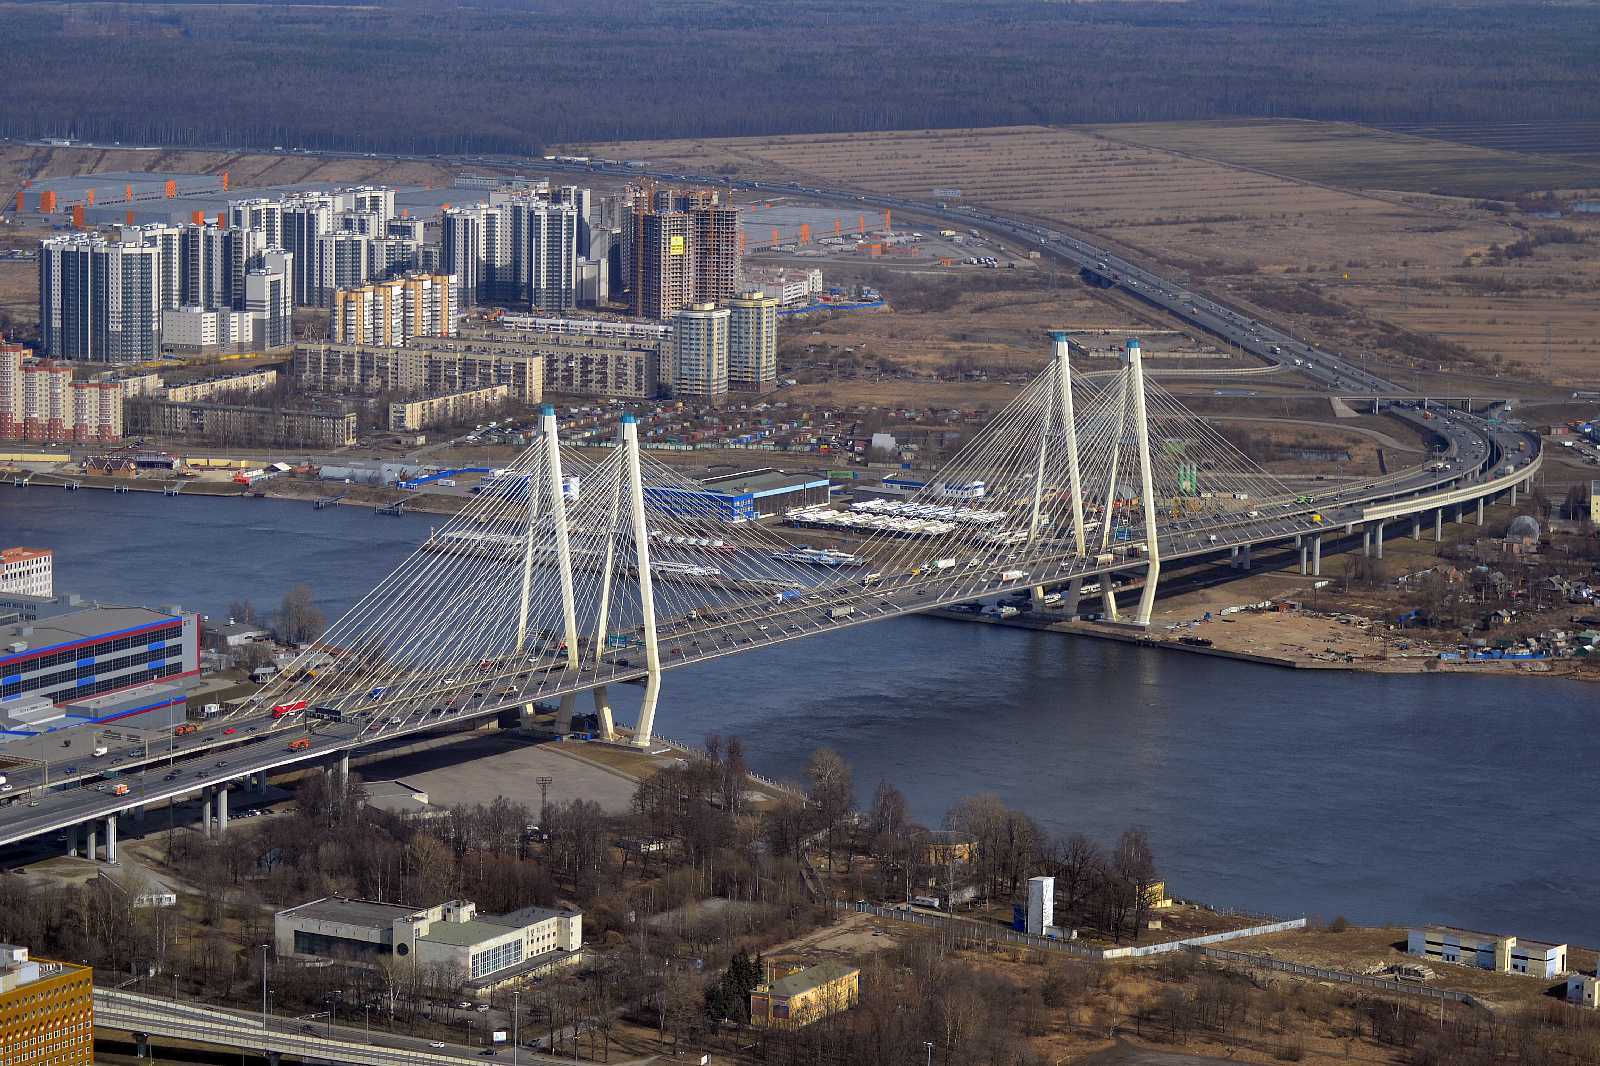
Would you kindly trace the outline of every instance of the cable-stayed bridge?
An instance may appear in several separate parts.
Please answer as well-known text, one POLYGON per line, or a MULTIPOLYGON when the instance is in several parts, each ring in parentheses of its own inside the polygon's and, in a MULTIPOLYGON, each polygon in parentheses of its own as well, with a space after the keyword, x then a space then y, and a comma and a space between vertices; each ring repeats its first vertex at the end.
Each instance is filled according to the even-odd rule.
POLYGON ((1435 518, 1502 493, 1514 495, 1539 467, 1538 445, 1456 413, 1436 420, 1449 460, 1320 492, 1292 487, 1263 469, 1146 375, 1139 343, 1129 340, 1117 371, 1091 379, 1073 373, 1066 334, 1057 332, 1046 369, 920 489, 903 497, 796 509, 779 526, 736 511, 642 450, 632 416, 622 416, 614 446, 597 455, 561 446, 555 413, 546 407, 538 440, 246 704, 156 753, 123 752, 122 772, 144 763, 228 754, 214 769, 193 762, 120 797, 72 788, 46 765, 11 777, 37 804, 0 810, 0 844, 107 816, 108 851, 114 853, 115 813, 202 791, 208 825, 226 826, 228 783, 301 762, 347 757, 352 749, 488 715, 531 712, 536 701, 556 701, 559 727, 569 723, 582 693, 589 693, 604 736, 615 736, 608 689, 621 681, 645 686, 632 742, 649 746, 664 673, 675 667, 1014 590, 1057 590, 1069 615, 1086 599, 1106 620, 1147 626, 1164 562, 1224 553, 1247 559, 1253 545, 1289 542, 1300 546, 1302 571, 1319 572, 1322 538, 1361 527, 1380 553, 1385 522, 1432 512, 1435 518))

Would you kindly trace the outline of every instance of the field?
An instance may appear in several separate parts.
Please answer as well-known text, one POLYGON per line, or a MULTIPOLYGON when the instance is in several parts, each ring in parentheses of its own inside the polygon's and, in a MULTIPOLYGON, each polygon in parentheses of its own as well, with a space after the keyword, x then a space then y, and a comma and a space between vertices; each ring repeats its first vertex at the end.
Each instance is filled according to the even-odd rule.
POLYGON ((1406 190, 1448 188, 1455 175, 1476 190, 1496 186, 1507 196, 1532 188, 1600 187, 1600 167, 1408 137, 1349 125, 1295 122, 1058 128, 1027 126, 966 130, 633 142, 584 146, 595 153, 705 170, 795 177, 917 197, 986 205, 1070 225, 1258 308, 1338 350, 1368 351, 1400 370, 1433 373, 1442 367, 1485 375, 1545 375, 1543 321, 1551 321, 1550 378, 1561 385, 1592 379, 1600 310, 1586 295, 1600 280, 1600 264, 1584 253, 1600 235, 1600 216, 1576 216, 1549 227, 1506 204, 1406 190), (1421 314, 1420 293, 1436 295, 1438 307, 1421 314), (1569 229, 1571 243, 1554 243, 1548 230, 1569 229))

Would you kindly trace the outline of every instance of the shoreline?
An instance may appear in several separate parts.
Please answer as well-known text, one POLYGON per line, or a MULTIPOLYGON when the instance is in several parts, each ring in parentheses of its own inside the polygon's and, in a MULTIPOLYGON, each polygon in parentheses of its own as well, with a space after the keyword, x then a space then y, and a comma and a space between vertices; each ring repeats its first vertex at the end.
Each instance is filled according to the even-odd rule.
POLYGON ((64 491, 97 490, 117 493, 137 493, 177 497, 242 498, 305 503, 315 506, 318 500, 329 500, 328 506, 380 509, 402 503, 406 511, 445 516, 457 514, 470 501, 463 497, 458 506, 449 506, 455 498, 433 493, 420 493, 370 486, 354 486, 338 482, 316 483, 274 478, 255 486, 242 486, 230 481, 129 479, 97 475, 69 475, 54 471, 21 473, 13 470, 1 475, 11 483, 0 488, 40 488, 64 491), (13 482, 20 477, 27 477, 30 484, 18 486, 13 482), (281 491, 286 486, 293 486, 296 491, 281 491))
POLYGON ((1123 643, 1160 650, 1202 655, 1285 669, 1334 671, 1373 674, 1489 675, 1503 677, 1551 677, 1589 681, 1600 680, 1593 672, 1577 669, 1575 660, 1494 660, 1471 663, 1441 662, 1429 656, 1382 659, 1323 660, 1182 643, 1177 639, 1160 636, 1125 625, 1114 628, 1101 623, 1064 620, 1034 620, 1021 616, 1005 619, 939 607, 922 613, 924 617, 1037 631, 1123 643))

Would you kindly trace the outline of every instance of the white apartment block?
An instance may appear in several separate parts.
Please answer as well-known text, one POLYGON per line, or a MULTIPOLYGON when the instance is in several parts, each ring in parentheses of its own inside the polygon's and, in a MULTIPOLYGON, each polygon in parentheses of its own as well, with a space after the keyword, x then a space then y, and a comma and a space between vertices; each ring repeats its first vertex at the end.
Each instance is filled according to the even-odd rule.
POLYGON ((22 547, 0 549, 0 592, 42 597, 53 597, 53 552, 48 549, 37 549, 22 547))
POLYGON ((674 357, 672 361, 672 380, 667 383, 675 396, 710 401, 720 400, 726 396, 729 386, 729 326, 731 311, 707 302, 678 311, 674 319, 674 357))
POLYGON ((460 311, 455 279, 447 275, 414 275, 356 287, 335 290, 329 334, 336 343, 401 345, 418 336, 454 336, 460 311))
POLYGON ((775 387, 777 374, 778 299, 759 291, 734 298, 730 304, 728 372, 728 385, 733 391, 766 392, 775 387))

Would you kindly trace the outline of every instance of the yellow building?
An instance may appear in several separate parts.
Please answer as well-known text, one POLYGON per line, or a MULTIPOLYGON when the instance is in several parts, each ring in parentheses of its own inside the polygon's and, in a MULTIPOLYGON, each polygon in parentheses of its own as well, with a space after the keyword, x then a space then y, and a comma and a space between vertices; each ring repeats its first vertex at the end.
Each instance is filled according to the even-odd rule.
POLYGON ((751 1025, 761 1028, 801 1027, 852 1007, 859 1001, 859 968, 832 961, 811 966, 757 987, 750 997, 751 1025))
POLYGON ((28 948, 0 944, 0 1063, 12 1066, 90 1066, 93 1062, 93 1023, 92 968, 29 957, 28 948))
POLYGON ((943 866, 951 863, 962 864, 972 861, 976 854, 976 842, 952 831, 942 830, 929 833, 924 846, 923 862, 927 865, 943 866))

